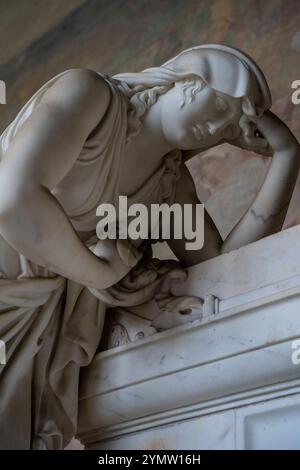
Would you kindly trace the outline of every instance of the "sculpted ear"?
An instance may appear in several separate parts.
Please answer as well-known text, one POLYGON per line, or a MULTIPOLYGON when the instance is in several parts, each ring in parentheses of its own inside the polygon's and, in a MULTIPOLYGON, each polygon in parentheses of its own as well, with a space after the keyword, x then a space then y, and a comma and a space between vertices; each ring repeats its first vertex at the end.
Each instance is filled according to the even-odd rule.
POLYGON ((257 112, 253 104, 250 99, 246 96, 244 96, 242 102, 242 109, 245 115, 250 116, 256 116, 257 112))

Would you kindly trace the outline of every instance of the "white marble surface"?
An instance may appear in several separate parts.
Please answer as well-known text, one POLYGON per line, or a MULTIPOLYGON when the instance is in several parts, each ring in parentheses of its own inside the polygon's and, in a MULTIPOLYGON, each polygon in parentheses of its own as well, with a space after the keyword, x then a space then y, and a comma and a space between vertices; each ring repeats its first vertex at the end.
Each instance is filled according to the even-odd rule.
MULTIPOLYGON (((144 342, 143 346, 117 350, 111 355, 99 356, 82 377, 79 434, 103 427, 176 409, 216 395, 224 381, 224 389, 246 389, 253 378, 250 372, 240 384, 235 377, 219 379, 218 364, 224 361, 230 375, 238 366, 234 362, 230 368, 226 357, 243 356, 253 347, 261 348, 269 340, 276 348, 282 331, 270 334, 269 304, 275 301, 269 292, 268 302, 257 301, 265 292, 251 298, 251 309, 256 312, 261 308, 262 332, 251 333, 255 328, 248 321, 250 306, 239 315, 245 298, 230 307, 222 302, 263 286, 262 274, 274 284, 273 271, 281 270, 283 262, 270 264, 263 256, 271 243, 276 260, 290 256, 289 239, 275 247, 271 240, 257 246, 256 262, 244 251, 234 253, 191 271, 191 282, 182 284, 183 298, 170 281, 185 279, 184 266, 191 266, 241 247, 281 230, 292 195, 300 165, 299 144, 290 129, 272 112, 270 90, 261 69, 243 52, 225 45, 204 44, 183 51, 160 66, 133 73, 124 73, 112 76, 86 69, 66 70, 51 78, 30 98, 0 137, 0 312, 0 337, 7 345, 7 364, 0 366, 1 428, 7 431, 0 436, 0 448, 62 449, 71 440, 77 428, 78 380, 80 369, 90 364, 101 341, 106 307, 128 308, 137 307, 145 315, 145 302, 156 303, 162 317, 147 318, 155 328, 170 328, 186 320, 205 318, 199 329, 190 327, 144 342), (189 204, 194 211, 198 200, 192 178, 184 163, 192 156, 224 142, 271 157, 269 170, 252 204, 223 242, 211 217, 205 214, 205 246, 191 251, 185 223, 183 236, 165 236, 180 263, 155 262, 149 259, 147 246, 141 233, 129 234, 123 239, 114 236, 99 240, 97 215, 103 203, 118 205, 118 196, 129 195, 128 203, 159 204, 189 204), (212 320, 217 305, 221 314, 214 324, 212 320), (285 257, 278 254, 282 244, 287 253, 285 257), (208 375, 203 372, 209 365, 214 368, 208 375), (189 298, 188 289, 195 291, 195 297, 189 298)), ((134 328, 127 332, 123 322, 116 321, 110 332, 121 332, 112 346, 136 337, 134 328)), ((107 228, 116 227, 116 217, 112 215, 107 228)), ((295 322, 293 305, 286 307, 295 322)), ((145 333, 138 323, 137 338, 145 333)), ((281 325, 279 315, 274 313, 273 318, 281 325)), ((283 329, 283 334, 291 334, 293 330, 283 329)))
MULTIPOLYGON (((210 293, 220 296, 219 313, 209 315, 200 322, 194 322, 129 345, 99 354, 81 376, 81 382, 78 435, 89 448, 154 448, 153 443, 159 448, 253 448, 276 445, 280 429, 293 433, 295 418, 292 413, 286 412, 286 401, 280 402, 295 396, 294 414, 299 420, 300 366, 292 363, 292 341, 300 337, 300 265, 299 261, 300 227, 298 226, 231 253, 206 262, 190 270, 190 291, 195 295, 197 283, 202 295, 210 293), (264 403, 274 402, 274 412, 270 418, 264 403), (224 435, 215 431, 215 440, 210 439, 210 433, 218 429, 223 429, 224 435), (274 443, 271 439, 274 419, 274 443), (233 438, 239 428, 239 439, 233 438), (260 435, 266 435, 260 444, 260 435), (247 413, 251 416, 261 416, 249 419, 247 413), (267 430, 263 431, 266 422, 267 430)), ((290 446, 297 448, 297 440, 290 438, 290 446)), ((283 440, 282 445, 287 447, 287 440, 283 440)))

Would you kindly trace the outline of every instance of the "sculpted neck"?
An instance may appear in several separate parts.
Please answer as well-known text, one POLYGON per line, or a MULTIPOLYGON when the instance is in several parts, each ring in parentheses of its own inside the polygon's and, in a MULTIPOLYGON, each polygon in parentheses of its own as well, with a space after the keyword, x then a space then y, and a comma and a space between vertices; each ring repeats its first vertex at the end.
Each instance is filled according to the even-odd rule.
POLYGON ((161 123, 161 102, 159 98, 158 100, 145 114, 142 118, 142 123, 143 125, 138 135, 133 138, 130 142, 140 154, 146 154, 150 151, 154 158, 160 159, 161 158, 173 149, 173 148, 166 140, 162 130, 161 123))
MULTIPOLYGON (((137 152, 141 156, 147 157, 151 153, 151 159, 153 164, 153 160, 158 161, 163 158, 166 154, 175 149, 174 145, 167 141, 162 128, 162 124, 161 113, 166 95, 161 95, 155 104, 151 106, 149 110, 144 115, 142 118, 142 127, 138 135, 134 137, 129 143, 128 149, 129 148, 137 152)), ((193 156, 218 144, 225 142, 224 139, 213 145, 208 143, 206 140, 201 141, 195 149, 184 150, 186 160, 193 157, 193 156)))

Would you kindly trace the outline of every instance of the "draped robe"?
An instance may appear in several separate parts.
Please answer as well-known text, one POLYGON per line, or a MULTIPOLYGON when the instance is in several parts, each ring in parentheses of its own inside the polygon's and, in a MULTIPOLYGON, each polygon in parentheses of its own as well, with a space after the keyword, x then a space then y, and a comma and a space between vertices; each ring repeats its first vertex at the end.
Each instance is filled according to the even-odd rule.
MULTIPOLYGON (((17 252, 0 235, 0 339, 6 343, 6 365, 0 365, 0 449, 60 449, 65 447, 75 433, 77 421, 78 392, 80 368, 89 364, 94 356, 101 338, 107 305, 118 305, 111 292, 96 292, 67 279, 38 265, 17 252)), ((95 232, 96 222, 96 208, 101 202, 117 204, 125 143, 128 136, 128 101, 117 85, 117 81, 105 75, 100 74, 108 83, 111 93, 110 105, 101 123, 86 141, 78 158, 70 171, 52 192, 64 208, 75 230, 81 233, 95 232)), ((129 203, 136 202, 150 203, 171 202, 174 198, 176 183, 180 175, 181 151, 171 151, 159 167, 134 194, 129 195, 129 203)), ((53 78, 39 89, 26 104, 0 137, 0 160, 6 159, 6 151, 18 130, 35 109, 44 94, 66 71, 53 78)), ((121 256, 127 257, 126 262, 135 267, 138 260, 136 251, 133 245, 126 253, 116 239, 115 246, 121 256)), ((89 248, 93 249, 96 237, 92 237, 86 243, 89 248)), ((130 292, 131 297, 136 305, 135 292, 130 292)))

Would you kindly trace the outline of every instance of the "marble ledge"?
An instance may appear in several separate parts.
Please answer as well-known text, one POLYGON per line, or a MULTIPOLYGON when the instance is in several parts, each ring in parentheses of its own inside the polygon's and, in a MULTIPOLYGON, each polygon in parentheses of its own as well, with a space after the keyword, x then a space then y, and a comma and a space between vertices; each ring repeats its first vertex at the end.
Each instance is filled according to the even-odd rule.
POLYGON ((180 286, 180 293, 203 296, 212 296, 218 299, 216 313, 208 313, 204 319, 160 333, 145 339, 98 354, 92 363, 81 375, 78 430, 78 437, 87 445, 106 439, 159 426, 165 423, 177 423, 193 416, 210 413, 214 410, 233 408, 249 401, 259 402, 261 396, 292 393, 300 387, 300 366, 294 365, 291 359, 293 339, 300 339, 300 225, 234 251, 190 268, 188 281, 180 286))

